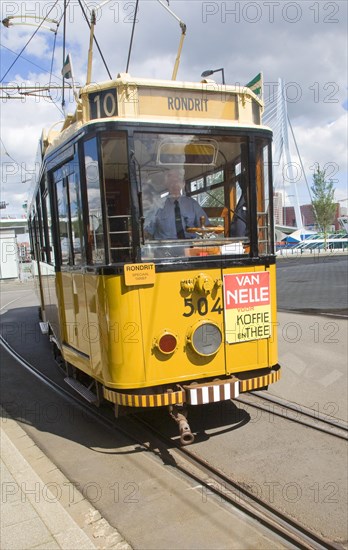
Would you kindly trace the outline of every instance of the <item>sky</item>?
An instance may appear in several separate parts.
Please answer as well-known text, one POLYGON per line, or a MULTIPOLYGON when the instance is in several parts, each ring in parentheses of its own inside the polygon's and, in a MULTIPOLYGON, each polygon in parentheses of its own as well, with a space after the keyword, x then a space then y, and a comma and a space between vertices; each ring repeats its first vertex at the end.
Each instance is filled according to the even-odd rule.
MULTIPOLYGON (((347 170, 347 113, 348 109, 347 56, 347 0, 297 0, 233 1, 169 0, 169 8, 186 24, 187 28, 177 80, 200 81, 203 70, 224 68, 226 84, 245 84, 262 70, 265 102, 271 109, 279 90, 283 95, 302 161, 301 165, 293 144, 291 162, 301 205, 310 202, 308 187, 312 185, 313 173, 318 164, 334 182, 336 200, 343 207, 348 207, 347 170)), ((1 86, 15 84, 21 88, 25 84, 46 85, 50 82, 60 87, 63 61, 63 0, 7 1, 1 3, 1 20, 12 15, 16 24, 9 28, 0 25, 1 86), (48 17, 60 21, 57 34, 46 28, 37 29, 41 17, 48 17)), ((13 91, 0 90, 1 126, 1 200, 8 204, 0 216, 22 216, 26 213, 22 206, 29 197, 38 143, 43 128, 49 128, 63 119, 61 90, 51 90, 51 98, 22 96, 17 100, 13 91)), ((155 0, 140 0, 128 72, 135 77, 171 79, 181 32, 178 22, 155 0)), ((92 8, 97 9, 95 34, 112 77, 126 69, 136 1, 118 0, 80 0, 88 16, 92 8)), ((71 53, 76 83, 83 85, 86 80, 87 55, 89 42, 89 30, 77 0, 69 0, 66 18, 66 52, 71 53)), ((108 80, 109 76, 96 48, 94 54, 92 81, 108 80)), ((68 93, 65 98, 67 111, 74 112, 73 93, 68 93)), ((221 71, 212 76, 221 83, 221 71)))

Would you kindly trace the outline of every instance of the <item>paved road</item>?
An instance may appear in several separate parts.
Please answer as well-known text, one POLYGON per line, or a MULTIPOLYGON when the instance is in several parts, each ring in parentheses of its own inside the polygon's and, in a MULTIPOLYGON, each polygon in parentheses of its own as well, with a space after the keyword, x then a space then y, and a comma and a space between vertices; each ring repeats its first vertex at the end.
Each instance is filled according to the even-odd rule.
POLYGON ((342 315, 348 315, 348 255, 334 256, 328 256, 291 258, 287 259, 280 258, 277 262, 277 287, 278 309, 282 311, 294 311, 310 313, 336 313, 342 315))

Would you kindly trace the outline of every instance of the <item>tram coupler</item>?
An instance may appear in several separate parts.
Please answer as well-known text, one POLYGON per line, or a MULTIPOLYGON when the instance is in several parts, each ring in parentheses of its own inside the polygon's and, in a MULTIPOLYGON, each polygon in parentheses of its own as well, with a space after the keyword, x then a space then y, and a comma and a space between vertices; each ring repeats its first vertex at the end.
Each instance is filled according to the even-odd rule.
POLYGON ((191 431, 191 429, 187 421, 187 410, 182 407, 174 406, 169 406, 169 411, 172 418, 176 421, 179 426, 180 440, 181 445, 188 445, 194 442, 194 436, 191 431))

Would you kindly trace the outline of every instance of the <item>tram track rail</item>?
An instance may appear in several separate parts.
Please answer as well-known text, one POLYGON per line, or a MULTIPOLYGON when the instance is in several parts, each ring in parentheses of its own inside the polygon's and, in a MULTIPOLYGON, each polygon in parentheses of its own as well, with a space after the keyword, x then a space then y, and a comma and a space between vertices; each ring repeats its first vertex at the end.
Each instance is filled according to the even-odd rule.
POLYGON ((309 427, 313 429, 347 441, 348 439, 348 424, 342 420, 321 413, 312 409, 290 402, 286 400, 270 394, 263 394, 260 392, 256 391, 251 393, 239 395, 236 401, 245 405, 253 407, 257 409, 293 422, 299 424, 309 427))
POLYGON ((28 371, 47 386, 59 394, 63 399, 76 406, 106 428, 113 430, 117 430, 133 442, 163 459, 163 450, 166 456, 165 464, 171 466, 196 483, 201 490, 202 494, 213 495, 226 505, 238 509, 289 544, 301 549, 340 549, 339 545, 321 537, 292 518, 281 512, 260 498, 236 480, 228 476, 186 447, 181 447, 176 441, 161 433, 137 414, 133 414, 127 417, 127 429, 115 423, 115 419, 111 419, 100 411, 52 380, 24 358, 10 346, 6 340, 0 334, 0 345, 28 371), (128 424, 132 424, 135 429, 131 430, 128 424))
POLYGON ((230 477, 219 469, 211 465, 204 459, 200 457, 186 446, 182 447, 171 439, 165 436, 156 430, 147 422, 137 416, 135 421, 155 435, 162 441, 173 446, 172 455, 176 460, 176 468, 199 483, 202 489, 202 495, 206 491, 206 495, 214 493, 219 499, 227 504, 237 508, 248 516, 252 518, 296 548, 303 549, 338 549, 342 547, 325 539, 287 515, 278 510, 246 488, 245 485, 230 477))

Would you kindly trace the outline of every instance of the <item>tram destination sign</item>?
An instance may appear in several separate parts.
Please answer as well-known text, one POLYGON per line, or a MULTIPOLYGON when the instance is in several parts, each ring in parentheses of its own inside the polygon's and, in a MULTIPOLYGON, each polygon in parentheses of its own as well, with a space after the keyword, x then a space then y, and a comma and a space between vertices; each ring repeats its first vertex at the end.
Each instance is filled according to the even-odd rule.
POLYGON ((224 306, 226 333, 226 343, 237 343, 252 340, 263 339, 271 337, 271 331, 272 327, 271 320, 270 279, 270 274, 266 271, 261 272, 249 272, 224 275, 224 306))
POLYGON ((190 90, 179 91, 172 89, 152 89, 140 88, 138 91, 138 112, 140 116, 144 115, 195 118, 232 120, 236 120, 238 112, 237 103, 237 95, 220 92, 210 92, 190 90))
POLYGON ((219 91, 193 90, 178 90, 170 88, 145 88, 139 87, 132 90, 127 94, 118 94, 115 87, 88 93, 89 115, 89 120, 116 117, 126 109, 128 115, 135 116, 186 118, 202 119, 233 120, 238 120, 238 94, 219 91))

